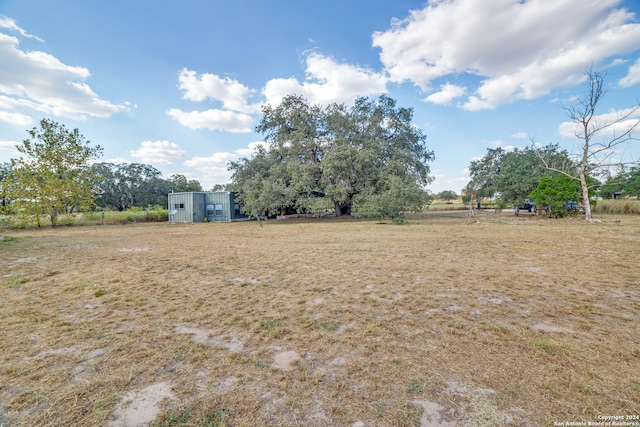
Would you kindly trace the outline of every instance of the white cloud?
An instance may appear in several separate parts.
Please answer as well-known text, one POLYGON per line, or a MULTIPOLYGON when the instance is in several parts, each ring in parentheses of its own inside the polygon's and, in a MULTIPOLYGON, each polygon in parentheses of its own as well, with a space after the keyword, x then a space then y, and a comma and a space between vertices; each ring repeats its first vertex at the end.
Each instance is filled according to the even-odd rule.
POLYGON ((376 72, 368 68, 347 64, 339 64, 332 58, 316 53, 310 53, 305 57, 306 69, 305 82, 300 82, 294 78, 279 78, 268 81, 263 90, 268 103, 272 105, 278 105, 284 96, 292 94, 300 95, 306 98, 310 104, 319 104, 326 105, 334 102, 343 103, 349 103, 359 96, 379 95, 386 92, 387 78, 385 74, 376 72))
POLYGON ((256 93, 255 89, 251 89, 237 81, 227 77, 222 78, 214 74, 204 73, 198 76, 196 72, 185 68, 180 72, 178 88, 184 92, 183 99, 199 102, 208 98, 214 100, 221 101, 225 109, 246 113, 254 113, 259 111, 259 104, 249 105, 248 100, 256 93))
POLYGON ((215 181, 210 178, 216 178, 215 182, 221 183, 221 181, 228 182, 232 174, 228 169, 228 165, 230 161, 238 160, 239 158, 251 156, 259 146, 269 146, 266 142, 259 141, 248 143, 247 147, 243 147, 231 152, 222 151, 213 153, 209 156, 200 156, 192 158, 183 163, 187 166, 195 169, 205 177, 199 181, 202 183, 208 183, 212 185, 215 181))
POLYGON ((235 151, 238 157, 249 157, 254 154, 259 147, 267 149, 269 148, 270 144, 266 142, 262 141, 258 141, 254 142, 250 142, 246 148, 241 148, 235 151))
POLYGON ((14 20, 4 15, 0 15, 0 28, 4 28, 8 30, 13 31, 20 33, 23 37, 28 38, 34 39, 42 42, 42 39, 34 35, 30 34, 20 27, 17 24, 14 20))
POLYGON ((449 105, 455 99, 460 97, 464 95, 466 91, 466 87, 451 84, 447 83, 447 84, 441 86, 441 90, 438 92, 432 94, 425 98, 425 101, 431 102, 435 104, 445 105, 449 105))
POLYGON ((0 111, 0 121, 8 123, 13 125, 20 126, 29 126, 33 124, 33 117, 19 113, 12 113, 4 111, 0 111))
POLYGON ((627 75, 619 80, 618 84, 623 87, 630 87, 640 83, 640 59, 638 59, 633 65, 629 67, 627 75))
MULTIPOLYGON (((635 136, 640 132, 640 127, 637 126, 640 119, 640 110, 633 111, 633 108, 619 110, 613 110, 607 113, 594 116, 591 121, 591 128, 603 128, 594 136, 597 138, 609 139, 622 134, 635 126, 635 136), (626 119, 621 119, 626 116, 626 119)), ((565 138, 576 138, 576 135, 581 135, 583 132, 581 125, 573 122, 564 122, 559 125, 558 131, 561 136, 565 138)))
POLYGON ((523 132, 518 132, 511 135, 511 137, 515 139, 524 139, 529 138, 529 133, 523 132))
POLYGON ((17 152, 16 146, 20 145, 19 144, 18 142, 14 141, 12 141, 0 140, 0 151, 15 151, 17 152))
POLYGON ((494 0, 490 2, 479 2, 475 0, 432 0, 423 9, 411 11, 406 19, 395 21, 389 30, 372 34, 373 46, 381 48, 380 58, 393 82, 412 82, 425 91, 431 90, 432 80, 453 74, 468 74, 484 78, 476 90, 461 107, 471 111, 490 108, 519 99, 532 99, 548 93, 552 88, 576 85, 582 81, 584 70, 614 55, 633 52, 640 46, 640 24, 635 22, 634 14, 618 7, 620 0, 575 0, 558 0, 551 2, 540 0, 517 1, 511 0, 494 0))
POLYGON ((123 158, 121 157, 116 157, 112 158, 108 158, 103 161, 107 163, 118 164, 127 164, 131 163, 131 161, 123 158))
POLYGON ((22 109, 19 113, 26 114, 32 109, 41 113, 70 118, 83 118, 88 116, 105 118, 122 110, 124 106, 114 104, 101 98, 84 82, 90 75, 89 69, 83 67, 66 65, 52 55, 39 51, 24 52, 18 48, 19 40, 15 37, 0 33, 0 61, 3 65, 0 69, 0 95, 4 95, 4 104, 7 98, 12 98, 15 105, 22 109))
POLYGON ((176 108, 173 108, 167 111, 167 115, 178 121, 182 125, 194 129, 204 129, 226 131, 234 133, 248 133, 252 131, 253 122, 253 118, 247 114, 235 112, 227 110, 211 109, 203 111, 196 111, 186 112, 176 108))
POLYGON ((487 142, 489 146, 495 148, 501 148, 506 151, 510 152, 518 148, 514 145, 507 145, 501 140, 496 140, 494 141, 487 142))
POLYGON ((166 165, 171 164, 172 160, 184 157, 187 153, 176 144, 165 140, 162 141, 143 141, 138 149, 130 151, 132 157, 140 159, 143 163, 154 164, 161 164, 166 165))

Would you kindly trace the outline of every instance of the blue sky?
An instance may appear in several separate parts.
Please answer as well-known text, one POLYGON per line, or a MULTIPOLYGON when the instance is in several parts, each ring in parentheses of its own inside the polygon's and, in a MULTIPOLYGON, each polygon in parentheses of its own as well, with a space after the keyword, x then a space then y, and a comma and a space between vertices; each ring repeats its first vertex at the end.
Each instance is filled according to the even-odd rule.
MULTIPOLYGON (((178 173, 201 182, 205 189, 228 181, 227 161, 250 155, 263 136, 253 131, 260 120, 260 105, 277 105, 285 94, 304 95, 312 104, 351 103, 355 97, 388 94, 401 106, 414 108, 414 123, 426 133, 428 147, 436 153, 430 167, 435 178, 430 191, 461 190, 469 179, 465 169, 491 147, 525 147, 532 137, 537 144, 559 143, 573 153, 578 148, 563 108, 584 91, 584 71, 590 68, 607 71, 606 90, 599 112, 609 115, 640 102, 640 4, 631 0, 451 0, 417 1, 325 0, 321 1, 275 0, 220 1, 216 0, 151 1, 0 0, 0 163, 19 156, 14 148, 44 116, 79 130, 88 140, 103 147, 102 161, 148 163, 160 170, 165 178, 178 173)), ((627 161, 640 160, 640 143, 620 146, 614 157, 627 161)))

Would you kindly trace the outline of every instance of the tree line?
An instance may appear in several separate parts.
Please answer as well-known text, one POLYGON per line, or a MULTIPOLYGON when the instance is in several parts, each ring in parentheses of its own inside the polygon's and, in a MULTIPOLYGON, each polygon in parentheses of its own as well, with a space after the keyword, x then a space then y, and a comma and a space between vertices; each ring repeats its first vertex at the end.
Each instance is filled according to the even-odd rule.
POLYGON ((4 214, 16 213, 33 217, 40 224, 41 216, 48 216, 52 226, 56 225, 60 215, 97 208, 122 211, 132 207, 167 206, 167 196, 168 192, 203 191, 197 180, 188 180, 184 175, 176 174, 167 179, 163 179, 160 171, 149 165, 136 163, 125 164, 95 163, 103 149, 99 145, 93 147, 77 129, 69 130, 63 125, 48 119, 42 119, 39 128, 28 129, 29 137, 16 147, 21 156, 8 163, 0 163, 0 208, 4 214))
MULTIPOLYGON (((434 159, 434 152, 426 146, 426 136, 413 122, 413 109, 398 106, 395 100, 385 95, 373 99, 366 97, 357 98, 352 105, 334 103, 327 106, 311 105, 302 96, 288 95, 277 106, 265 105, 256 131, 263 134, 265 143, 250 156, 229 163, 231 183, 213 188, 234 191, 246 214, 257 218, 282 213, 315 213, 331 211, 338 215, 356 213, 372 217, 402 220, 404 212, 423 210, 431 198, 426 186, 433 181, 428 163, 434 159)), ((603 95, 604 74, 588 71, 586 75, 587 92, 565 110, 576 127, 576 137, 583 142, 580 153, 570 153, 556 144, 541 146, 533 141, 530 147, 508 151, 501 148, 488 149, 486 156, 469 164, 470 181, 464 190, 467 195, 496 198, 501 203, 515 205, 530 197, 546 207, 559 210, 569 201, 584 203, 586 219, 591 219, 590 198, 596 187, 604 194, 639 195, 640 169, 636 163, 629 167, 619 165, 619 174, 607 177, 603 185, 597 178, 611 171, 611 157, 618 145, 634 140, 634 132, 640 121, 634 118, 640 105, 623 110, 617 117, 604 121, 594 113, 603 95), (606 132, 611 128, 622 129, 607 139, 606 132)), ((164 180, 158 170, 149 165, 96 163, 102 151, 101 146, 92 146, 77 129, 71 130, 49 119, 42 119, 39 127, 28 130, 30 138, 17 147, 21 157, 0 165, 0 195, 3 212, 19 212, 36 217, 48 216, 54 227, 60 214, 97 207, 122 211, 135 206, 165 205, 169 192, 202 191, 200 183, 178 174, 164 180)), ((442 198, 453 198, 455 193, 443 192, 442 198)))

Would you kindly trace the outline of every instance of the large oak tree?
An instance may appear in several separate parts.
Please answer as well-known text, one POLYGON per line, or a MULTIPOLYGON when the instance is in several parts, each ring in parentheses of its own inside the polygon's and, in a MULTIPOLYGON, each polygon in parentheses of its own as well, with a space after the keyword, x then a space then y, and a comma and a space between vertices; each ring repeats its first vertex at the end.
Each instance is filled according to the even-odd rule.
POLYGON ((403 211, 420 209, 426 200, 425 186, 432 181, 428 164, 435 156, 426 146, 426 136, 412 123, 413 110, 396 106, 396 101, 384 95, 376 99, 358 98, 352 106, 333 104, 326 107, 311 105, 302 97, 290 94, 276 107, 269 105, 262 108, 263 117, 256 131, 264 134, 268 147, 259 149, 253 156, 230 164, 233 186, 249 215, 273 214, 280 209, 307 211, 318 205, 316 196, 323 195, 331 202, 337 215, 346 214, 356 211, 376 216, 397 218, 403 211))

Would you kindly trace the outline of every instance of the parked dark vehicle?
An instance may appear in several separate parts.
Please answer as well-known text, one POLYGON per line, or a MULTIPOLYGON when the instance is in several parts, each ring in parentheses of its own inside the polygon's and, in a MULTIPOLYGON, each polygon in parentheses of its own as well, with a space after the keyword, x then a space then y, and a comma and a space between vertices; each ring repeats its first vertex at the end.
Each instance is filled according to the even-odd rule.
POLYGON ((571 213, 584 213, 584 206, 577 202, 573 201, 568 201, 565 206, 566 210, 571 213))
POLYGON ((515 215, 519 215, 521 211, 522 212, 526 212, 535 213, 536 209, 535 200, 531 199, 529 199, 524 202, 524 203, 516 205, 514 208, 514 211, 515 215))

